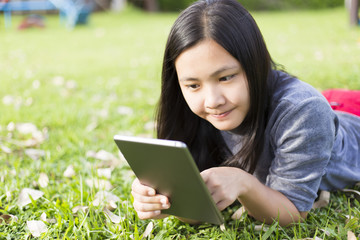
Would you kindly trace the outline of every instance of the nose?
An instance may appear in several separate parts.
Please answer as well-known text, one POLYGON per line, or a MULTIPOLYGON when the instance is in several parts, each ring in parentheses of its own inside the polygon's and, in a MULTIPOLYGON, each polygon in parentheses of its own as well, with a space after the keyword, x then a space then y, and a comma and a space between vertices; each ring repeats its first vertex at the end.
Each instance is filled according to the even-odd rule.
POLYGON ((226 100, 222 90, 219 86, 208 86, 205 92, 205 107, 209 109, 215 109, 224 104, 226 100))

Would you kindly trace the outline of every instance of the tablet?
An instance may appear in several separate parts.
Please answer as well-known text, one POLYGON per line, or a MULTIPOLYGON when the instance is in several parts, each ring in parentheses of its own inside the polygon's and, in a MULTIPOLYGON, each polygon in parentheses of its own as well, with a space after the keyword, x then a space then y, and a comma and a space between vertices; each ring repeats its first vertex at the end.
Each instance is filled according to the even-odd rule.
POLYGON ((219 225, 223 223, 223 218, 212 198, 189 151, 185 143, 178 141, 122 136, 116 135, 114 139, 118 147, 136 176, 142 184, 150 186, 163 195, 168 196, 171 204, 170 208, 162 211, 162 213, 198 221, 202 222, 206 222, 219 225))

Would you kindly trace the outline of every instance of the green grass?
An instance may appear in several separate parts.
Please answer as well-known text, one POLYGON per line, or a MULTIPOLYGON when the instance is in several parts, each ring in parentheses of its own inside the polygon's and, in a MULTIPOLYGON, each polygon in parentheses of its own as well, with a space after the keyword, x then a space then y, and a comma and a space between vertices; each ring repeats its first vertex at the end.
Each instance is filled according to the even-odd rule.
MULTIPOLYGON (((2 15, 0 22, 0 215, 8 214, 15 215, 19 220, 0 224, 0 239, 32 239, 25 223, 30 220, 40 220, 41 214, 46 213, 48 219, 53 219, 51 223, 46 223, 48 231, 42 234, 41 239, 140 239, 149 222, 155 223, 152 232, 147 238, 158 239, 297 239, 305 238, 345 239, 349 230, 359 236, 360 205, 358 201, 339 192, 333 193, 328 207, 311 211, 306 222, 283 228, 276 223, 264 226, 260 231, 254 227, 262 224, 244 215, 239 221, 230 220, 231 213, 239 207, 234 206, 224 211, 226 231, 211 225, 189 226, 172 217, 159 221, 143 221, 138 219, 131 204, 130 187, 133 178, 127 165, 122 164, 113 169, 110 181, 114 188, 110 191, 120 198, 114 213, 125 218, 119 223, 112 223, 104 214, 102 205, 95 207, 92 203, 98 190, 87 186, 86 180, 97 176, 97 168, 103 161, 87 156, 88 151, 105 150, 117 156, 117 149, 111 138, 117 133, 137 135, 154 136, 152 127, 153 111, 159 95, 161 64, 165 41, 171 25, 177 14, 146 14, 129 8, 121 14, 109 13, 97 13, 92 15, 90 25, 76 28, 72 31, 67 30, 59 21, 57 16, 46 16, 46 29, 16 30, 23 17, 13 16, 11 28, 5 30, 2 15), (30 139, 31 135, 11 130, 11 125, 25 122, 33 123, 48 136, 44 142, 33 147, 45 151, 45 155, 34 161, 25 154, 26 147, 20 146, 16 142, 30 139), (21 209, 17 204, 19 193, 24 188, 37 188, 44 192, 44 196, 21 209), (38 186, 39 173, 45 173, 50 180, 47 187, 38 186), (77 175, 71 178, 63 177, 63 171, 72 164, 77 175), (90 206, 86 213, 72 214, 72 208, 79 205, 90 206), (346 215, 355 216, 347 224, 346 215), (128 112, 119 112, 119 107, 125 108, 128 112)), ((254 16, 262 31, 274 60, 285 66, 287 70, 320 90, 341 87, 360 89, 360 30, 350 28, 347 21, 348 17, 344 9, 291 12, 255 12, 254 16)))

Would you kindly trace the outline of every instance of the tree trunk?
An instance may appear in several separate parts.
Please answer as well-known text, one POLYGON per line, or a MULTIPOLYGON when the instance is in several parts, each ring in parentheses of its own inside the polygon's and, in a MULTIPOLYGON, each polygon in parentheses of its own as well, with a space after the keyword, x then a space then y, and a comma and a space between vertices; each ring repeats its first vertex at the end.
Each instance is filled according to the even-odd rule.
POLYGON ((144 6, 145 10, 151 12, 155 12, 159 10, 158 8, 158 4, 157 0, 144 0, 144 6))
POLYGON ((350 25, 353 26, 357 26, 359 23, 359 17, 358 13, 359 5, 359 0, 350 0, 350 6, 349 10, 350 20, 350 25))

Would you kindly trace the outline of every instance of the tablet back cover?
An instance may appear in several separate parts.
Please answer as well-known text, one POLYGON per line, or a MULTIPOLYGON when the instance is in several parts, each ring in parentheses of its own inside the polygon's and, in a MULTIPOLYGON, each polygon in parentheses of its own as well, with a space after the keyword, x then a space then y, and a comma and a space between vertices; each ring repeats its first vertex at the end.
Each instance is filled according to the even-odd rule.
POLYGON ((184 143, 176 141, 120 136, 115 136, 114 140, 140 182, 156 189, 158 193, 168 196, 171 204, 171 208, 161 211, 163 213, 194 220, 216 224, 223 224, 223 218, 220 212, 217 208, 206 186, 201 177, 198 169, 189 151, 184 143))

